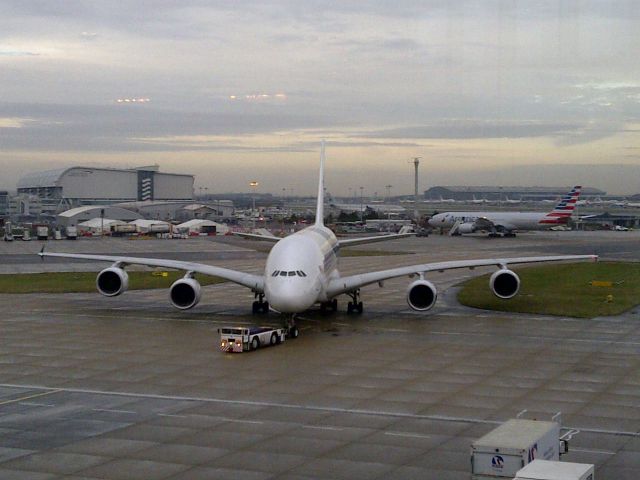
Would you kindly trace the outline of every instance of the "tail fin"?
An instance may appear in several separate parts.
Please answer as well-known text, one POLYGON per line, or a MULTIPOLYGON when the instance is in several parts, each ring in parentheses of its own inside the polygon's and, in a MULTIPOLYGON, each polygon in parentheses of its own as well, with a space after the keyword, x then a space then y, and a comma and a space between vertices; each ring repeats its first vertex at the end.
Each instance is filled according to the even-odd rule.
POLYGON ((315 221, 315 225, 324 225, 323 221, 324 211, 324 173, 325 151, 325 143, 322 139, 321 146, 321 153, 319 175, 318 193, 317 200, 316 214, 315 221))
POLYGON ((578 199, 581 192, 581 186, 575 186, 572 190, 565 195, 552 211, 547 214, 543 223, 566 223, 573 213, 578 199))

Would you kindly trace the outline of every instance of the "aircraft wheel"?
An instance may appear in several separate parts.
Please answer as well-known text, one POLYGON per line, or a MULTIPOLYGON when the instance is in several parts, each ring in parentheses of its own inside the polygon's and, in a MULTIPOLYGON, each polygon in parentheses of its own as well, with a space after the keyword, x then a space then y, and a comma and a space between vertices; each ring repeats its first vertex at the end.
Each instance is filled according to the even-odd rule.
POLYGON ((354 306, 353 302, 348 302, 347 309, 347 314, 352 314, 354 311, 354 306))
POLYGON ((269 303, 265 301, 266 302, 261 302, 261 313, 266 314, 268 314, 269 310, 269 303))
POLYGON ((331 305, 333 312, 336 312, 338 309, 338 302, 337 298, 335 298, 331 301, 331 305))
POLYGON ((251 342, 251 346, 252 350, 257 350, 260 346, 260 342, 258 338, 256 337, 254 337, 251 342))
POLYGON ((254 314, 258 314, 260 311, 260 306, 259 302, 255 301, 252 304, 252 313, 254 314))
POLYGON ((356 305, 357 313, 362 314, 363 312, 363 302, 358 302, 357 307, 356 305))

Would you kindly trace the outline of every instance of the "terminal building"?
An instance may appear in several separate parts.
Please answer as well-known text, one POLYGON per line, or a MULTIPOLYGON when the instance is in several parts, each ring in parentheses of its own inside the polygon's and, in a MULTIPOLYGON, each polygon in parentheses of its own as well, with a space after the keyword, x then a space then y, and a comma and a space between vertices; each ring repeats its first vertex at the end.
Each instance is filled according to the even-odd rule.
POLYGON ((78 166, 29 174, 20 179, 17 186, 18 195, 36 196, 40 199, 43 213, 56 213, 74 207, 86 205, 104 205, 123 202, 160 200, 167 201, 192 201, 193 197, 194 176, 160 172, 157 165, 128 169, 95 168, 78 166))
POLYGON ((9 211, 9 192, 7 191, 0 191, 0 216, 3 216, 8 215, 9 211))
MULTIPOLYGON (((436 201, 442 199, 461 201, 483 200, 492 201, 500 201, 508 199, 527 201, 531 201, 554 200, 566 194, 571 190, 572 186, 560 187, 538 187, 506 186, 501 187, 495 186, 436 186, 429 189, 424 192, 424 199, 436 201)), ((580 199, 596 198, 605 196, 607 193, 599 189, 590 187, 583 187, 580 199)))

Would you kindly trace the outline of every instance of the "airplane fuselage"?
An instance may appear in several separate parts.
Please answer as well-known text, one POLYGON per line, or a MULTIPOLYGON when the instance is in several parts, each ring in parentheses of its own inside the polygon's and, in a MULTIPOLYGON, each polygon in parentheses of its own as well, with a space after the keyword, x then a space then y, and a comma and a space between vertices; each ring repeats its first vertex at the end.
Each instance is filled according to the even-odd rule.
POLYGON ((547 213, 531 212, 497 212, 449 212, 437 214, 429 220, 429 225, 438 228, 451 228, 457 223, 473 223, 480 219, 487 219, 496 224, 505 223, 513 227, 517 230, 537 230, 546 229, 554 225, 545 223, 547 217, 547 213))
POLYGON ((302 230, 277 242, 270 251, 266 263, 264 275, 265 281, 265 295, 272 308, 283 313, 296 313, 306 310, 318 302, 328 301, 326 293, 329 280, 338 276, 337 263, 338 242, 333 232, 328 228, 322 225, 313 225, 302 230))

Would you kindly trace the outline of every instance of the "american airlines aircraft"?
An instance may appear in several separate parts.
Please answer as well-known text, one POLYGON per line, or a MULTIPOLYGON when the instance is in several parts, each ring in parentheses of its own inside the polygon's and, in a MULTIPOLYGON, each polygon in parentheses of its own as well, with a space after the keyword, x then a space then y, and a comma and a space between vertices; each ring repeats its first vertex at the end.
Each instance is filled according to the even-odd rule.
POLYGON ((564 196, 551 212, 547 213, 531 212, 511 212, 505 211, 483 212, 445 212, 434 215, 428 222, 431 227, 449 229, 449 235, 469 234, 478 231, 488 231, 490 236, 498 236, 502 234, 506 236, 515 236, 515 231, 538 230, 544 230, 554 226, 565 225, 573 213, 581 190, 581 186, 575 186, 568 194, 564 196))
POLYGON ((403 276, 414 277, 407 290, 407 302, 412 309, 425 312, 434 306, 437 296, 436 287, 424 277, 429 272, 486 266, 499 267, 490 278, 489 286, 497 297, 507 299, 515 296, 519 289, 520 281, 517 275, 508 269, 508 265, 527 263, 569 260, 597 259, 594 255, 549 256, 447 261, 394 268, 345 276, 341 276, 337 268, 338 251, 345 247, 406 237, 412 234, 399 234, 338 240, 333 232, 323 224, 324 202, 324 144, 322 147, 315 224, 284 238, 248 234, 244 236, 274 243, 267 258, 264 273, 260 275, 192 262, 119 256, 52 253, 41 251, 41 257, 59 257, 112 262, 111 266, 98 273, 96 281, 97 290, 105 296, 116 297, 127 290, 129 278, 124 268, 129 265, 141 265, 175 269, 185 271, 185 276, 170 287, 169 294, 171 303, 178 309, 193 308, 201 299, 201 286, 194 277, 194 273, 216 276, 246 287, 254 293, 253 314, 267 313, 270 308, 285 315, 291 337, 298 334, 294 314, 303 312, 319 303, 324 310, 337 311, 337 296, 345 294, 351 298, 347 309, 348 313, 363 313, 363 304, 360 298, 360 288, 377 283, 381 286, 385 280, 403 276))

